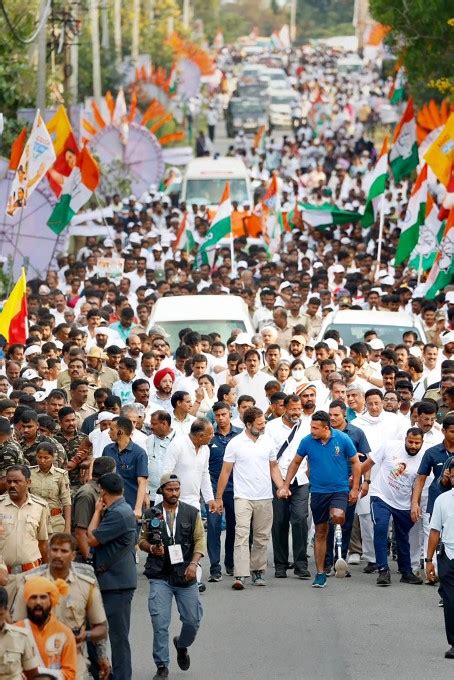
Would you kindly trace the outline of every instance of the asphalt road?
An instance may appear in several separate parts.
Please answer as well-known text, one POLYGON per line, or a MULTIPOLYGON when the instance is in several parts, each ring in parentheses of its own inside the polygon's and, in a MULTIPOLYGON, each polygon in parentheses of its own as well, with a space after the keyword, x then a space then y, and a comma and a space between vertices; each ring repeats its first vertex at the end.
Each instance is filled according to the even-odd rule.
MULTIPOLYGON (((242 680, 273 679, 299 680, 313 678, 320 680, 382 680, 389 678, 398 680, 447 679, 453 677, 454 663, 442 657, 448 647, 444 633, 443 610, 437 606, 439 596, 435 587, 400 585, 395 563, 391 563, 392 587, 380 588, 375 585, 375 576, 362 574, 363 565, 351 567, 352 579, 330 579, 325 590, 312 589, 309 581, 300 581, 291 575, 285 580, 274 580, 272 567, 268 569, 268 587, 258 588, 250 585, 242 592, 231 591, 232 579, 226 575, 221 583, 207 584, 207 591, 201 595, 205 615, 197 639, 191 650, 191 669, 185 673, 179 670, 172 650, 170 672, 171 679, 230 680, 235 677, 242 680)), ((152 630, 147 607, 148 587, 141 564, 138 589, 133 602, 131 641, 133 652, 134 678, 138 680, 152 679, 155 669, 152 659, 152 630)), ((170 638, 179 632, 178 614, 174 609, 170 638)), ((308 566, 314 571, 313 562, 308 566)))

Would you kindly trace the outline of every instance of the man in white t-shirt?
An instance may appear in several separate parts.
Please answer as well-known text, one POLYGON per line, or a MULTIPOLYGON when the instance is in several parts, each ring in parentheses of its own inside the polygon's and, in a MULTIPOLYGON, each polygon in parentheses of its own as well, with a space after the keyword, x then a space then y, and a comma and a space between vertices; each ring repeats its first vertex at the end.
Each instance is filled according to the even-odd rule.
POLYGON ((234 500, 236 523, 235 531, 234 568, 235 579, 232 588, 236 590, 243 590, 245 578, 251 574, 253 584, 259 586, 267 585, 264 577, 267 561, 267 547, 270 540, 273 516, 272 501, 273 496, 272 480, 279 489, 284 484, 276 458, 276 444, 265 432, 266 423, 263 411, 255 406, 245 410, 243 419, 245 429, 228 443, 225 451, 223 466, 219 477, 216 495, 218 513, 223 511, 222 496, 233 469, 234 500), (252 519, 253 544, 249 552, 249 539, 252 519))
POLYGON ((258 407, 265 411, 267 410, 269 403, 265 393, 265 386, 270 379, 270 376, 260 371, 260 354, 256 349, 251 349, 246 352, 245 357, 246 371, 236 376, 235 380, 238 396, 245 394, 252 396, 255 400, 258 407))
POLYGON ((389 520, 393 518, 398 558, 398 564, 402 583, 422 585, 423 580, 414 574, 412 570, 410 551, 409 533, 413 525, 410 512, 412 491, 421 459, 421 450, 423 442, 423 433, 420 428, 414 427, 408 430, 404 442, 397 440, 389 441, 370 453, 367 461, 362 464, 362 473, 369 472, 375 464, 377 471, 370 486, 371 514, 374 527, 374 548, 378 570, 377 585, 382 586, 392 585, 387 554, 389 520))

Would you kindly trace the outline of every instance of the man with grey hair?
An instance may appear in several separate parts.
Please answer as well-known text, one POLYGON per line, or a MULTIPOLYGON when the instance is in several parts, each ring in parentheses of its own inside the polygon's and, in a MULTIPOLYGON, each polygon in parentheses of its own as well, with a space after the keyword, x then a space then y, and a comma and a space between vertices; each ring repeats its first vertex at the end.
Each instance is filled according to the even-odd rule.
POLYGON ((146 449, 147 436, 140 428, 143 421, 144 411, 142 411, 143 407, 141 404, 131 402, 122 406, 120 415, 129 419, 132 423, 134 428, 131 437, 132 441, 140 446, 141 448, 146 449))

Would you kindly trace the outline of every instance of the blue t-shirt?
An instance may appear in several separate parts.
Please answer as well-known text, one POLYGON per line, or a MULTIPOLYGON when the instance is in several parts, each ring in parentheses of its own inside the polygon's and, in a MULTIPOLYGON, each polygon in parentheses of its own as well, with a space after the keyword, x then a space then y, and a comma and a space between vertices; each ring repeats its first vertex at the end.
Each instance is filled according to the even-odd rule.
POLYGON ((338 430, 331 430, 331 438, 324 444, 319 440, 314 439, 312 435, 308 435, 301 440, 297 450, 297 455, 303 458, 307 456, 309 464, 310 484, 310 491, 316 493, 322 493, 349 492, 349 472, 348 461, 357 454, 355 447, 349 436, 338 430))
POLYGON ((113 443, 106 446, 103 451, 103 456, 108 456, 114 459, 116 463, 116 472, 122 477, 124 484, 124 496, 127 503, 134 509, 137 497, 138 483, 138 477, 143 477, 148 478, 148 458, 146 452, 138 445, 130 441, 127 447, 120 453, 117 444, 113 443))

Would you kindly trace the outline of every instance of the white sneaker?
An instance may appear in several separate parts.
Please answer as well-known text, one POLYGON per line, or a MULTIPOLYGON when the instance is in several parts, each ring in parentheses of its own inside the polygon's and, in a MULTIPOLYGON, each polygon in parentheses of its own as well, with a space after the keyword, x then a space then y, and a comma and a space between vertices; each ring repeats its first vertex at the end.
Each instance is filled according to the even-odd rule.
POLYGON ((340 558, 336 561, 336 562, 334 566, 335 570, 335 577, 338 578, 345 578, 346 574, 348 573, 347 564, 344 559, 340 558))
POLYGON ((348 558, 347 563, 350 565, 359 565, 360 563, 360 555, 355 553, 353 553, 348 556, 348 558))

